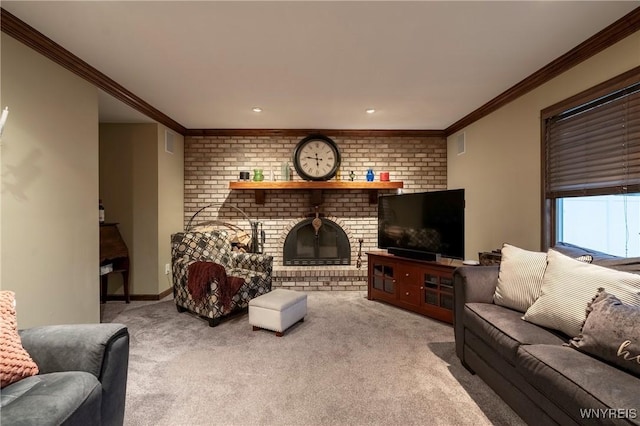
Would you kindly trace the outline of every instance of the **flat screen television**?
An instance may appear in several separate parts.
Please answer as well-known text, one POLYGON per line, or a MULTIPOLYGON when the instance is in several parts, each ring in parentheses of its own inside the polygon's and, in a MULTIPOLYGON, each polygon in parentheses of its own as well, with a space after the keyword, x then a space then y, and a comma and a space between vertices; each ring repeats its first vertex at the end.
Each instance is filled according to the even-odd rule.
POLYGON ((435 260, 439 256, 464 259, 464 216, 465 206, 464 189, 449 190, 380 196, 378 202, 378 247, 399 256, 428 260, 435 260))

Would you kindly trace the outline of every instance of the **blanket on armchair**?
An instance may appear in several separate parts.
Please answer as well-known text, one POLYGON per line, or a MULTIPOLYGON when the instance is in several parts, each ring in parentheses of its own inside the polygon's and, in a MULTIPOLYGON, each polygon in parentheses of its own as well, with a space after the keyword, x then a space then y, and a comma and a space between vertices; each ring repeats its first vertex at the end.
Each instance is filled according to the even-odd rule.
POLYGON ((230 310, 232 298, 239 290, 244 283, 244 279, 239 277, 228 276, 225 269, 222 265, 212 262, 197 261, 188 266, 188 289, 194 301, 200 302, 207 296, 209 285, 212 280, 216 280, 219 285, 220 293, 219 298, 225 312, 230 310))

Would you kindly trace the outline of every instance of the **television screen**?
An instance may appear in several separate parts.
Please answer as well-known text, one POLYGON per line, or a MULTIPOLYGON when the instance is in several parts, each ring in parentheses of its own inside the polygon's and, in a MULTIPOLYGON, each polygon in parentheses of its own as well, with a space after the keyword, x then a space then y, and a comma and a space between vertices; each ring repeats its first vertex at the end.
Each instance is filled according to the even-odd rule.
POLYGON ((391 252, 396 249, 437 254, 448 257, 459 258, 464 258, 464 210, 465 206, 464 189, 380 196, 378 206, 378 246, 391 252))

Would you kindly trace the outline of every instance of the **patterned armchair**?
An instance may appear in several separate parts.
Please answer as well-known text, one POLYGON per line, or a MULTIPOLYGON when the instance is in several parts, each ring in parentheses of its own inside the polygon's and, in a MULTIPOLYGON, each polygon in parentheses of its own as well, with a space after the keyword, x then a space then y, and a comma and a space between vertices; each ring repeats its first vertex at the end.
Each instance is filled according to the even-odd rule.
POLYGON ((216 326, 222 317, 247 307, 250 300, 270 291, 273 260, 272 256, 262 254, 233 252, 228 234, 221 229, 209 232, 179 232, 171 236, 173 283, 174 299, 179 312, 189 311, 208 319, 210 327, 216 326), (207 276, 200 273, 196 267, 218 266, 222 275, 207 276), (190 287, 196 274, 205 281, 206 286, 202 292, 194 291, 194 287, 190 287), (232 283, 235 285, 231 294, 228 293, 232 283), (192 273, 191 284, 189 277, 192 273))

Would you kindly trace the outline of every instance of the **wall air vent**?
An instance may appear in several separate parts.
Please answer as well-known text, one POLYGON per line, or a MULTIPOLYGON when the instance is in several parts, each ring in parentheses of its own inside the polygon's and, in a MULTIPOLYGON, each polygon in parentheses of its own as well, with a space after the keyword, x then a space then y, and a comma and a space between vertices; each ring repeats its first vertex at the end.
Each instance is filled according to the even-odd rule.
POLYGON ((457 154, 460 155, 464 154, 466 151, 466 139, 465 132, 461 132, 463 133, 458 134, 456 139, 457 145, 457 154))
POLYGON ((174 142, 175 134, 169 130, 165 130, 165 152, 172 154, 174 153, 174 142))

